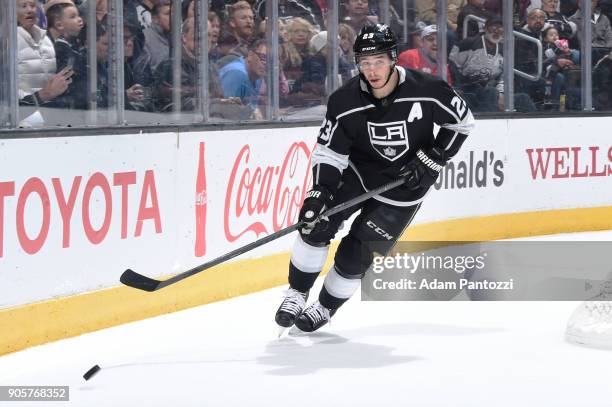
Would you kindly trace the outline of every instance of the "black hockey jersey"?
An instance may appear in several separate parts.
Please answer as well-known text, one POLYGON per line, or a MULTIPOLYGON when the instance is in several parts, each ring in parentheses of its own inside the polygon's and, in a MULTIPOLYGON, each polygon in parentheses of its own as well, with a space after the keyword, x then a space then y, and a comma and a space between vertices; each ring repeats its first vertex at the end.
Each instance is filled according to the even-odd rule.
MULTIPOLYGON (((426 150, 435 146, 444 151, 447 160, 455 155, 474 125, 474 119, 464 100, 444 81, 428 74, 396 66, 399 74, 399 83, 393 93, 384 99, 375 99, 368 90, 366 83, 356 76, 332 94, 329 98, 326 116, 319 131, 318 142, 312 157, 314 184, 322 185, 335 192, 340 182, 342 173, 350 167, 358 176, 365 190, 373 189, 398 178, 402 168, 413 158, 419 149, 426 150), (434 136, 434 123, 441 127, 434 136)), ((427 191, 420 190, 414 191, 399 187, 374 198, 380 201, 397 206, 414 205, 422 200, 427 191)))

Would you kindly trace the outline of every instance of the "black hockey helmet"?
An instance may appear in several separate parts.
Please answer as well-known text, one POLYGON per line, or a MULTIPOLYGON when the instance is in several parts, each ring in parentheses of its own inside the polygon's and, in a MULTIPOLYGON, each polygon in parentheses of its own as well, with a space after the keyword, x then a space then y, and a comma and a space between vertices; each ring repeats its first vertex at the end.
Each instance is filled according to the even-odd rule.
POLYGON ((353 48, 356 63, 358 63, 361 56, 381 54, 386 52, 394 63, 397 59, 397 42, 396 37, 392 30, 386 24, 375 24, 377 25, 366 26, 362 27, 356 38, 353 48))

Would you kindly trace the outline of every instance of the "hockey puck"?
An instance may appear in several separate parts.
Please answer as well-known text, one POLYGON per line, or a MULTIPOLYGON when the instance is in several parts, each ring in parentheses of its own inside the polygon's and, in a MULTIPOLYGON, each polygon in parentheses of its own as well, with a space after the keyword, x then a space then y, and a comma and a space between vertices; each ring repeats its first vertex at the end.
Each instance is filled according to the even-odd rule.
POLYGON ((96 374, 101 370, 101 367, 100 366, 96 364, 87 371, 83 376, 83 377, 86 381, 96 374))

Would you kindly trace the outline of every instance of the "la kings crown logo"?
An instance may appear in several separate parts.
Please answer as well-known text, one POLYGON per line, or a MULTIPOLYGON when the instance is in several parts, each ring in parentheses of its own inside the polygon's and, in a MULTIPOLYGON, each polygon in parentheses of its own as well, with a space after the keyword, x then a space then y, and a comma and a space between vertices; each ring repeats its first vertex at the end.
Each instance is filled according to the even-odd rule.
POLYGON ((390 161, 395 161, 410 149, 409 148, 406 121, 396 121, 398 122, 378 123, 367 122, 370 141, 372 146, 381 156, 390 161))

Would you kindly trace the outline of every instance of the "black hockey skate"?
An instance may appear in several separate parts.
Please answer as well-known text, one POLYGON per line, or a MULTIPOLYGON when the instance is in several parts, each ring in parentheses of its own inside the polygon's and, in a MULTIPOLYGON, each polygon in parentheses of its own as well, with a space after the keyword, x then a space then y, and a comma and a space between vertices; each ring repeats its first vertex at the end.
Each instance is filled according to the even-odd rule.
POLYGON ((308 292, 304 293, 291 288, 289 288, 284 299, 276 313, 275 320, 278 325, 285 328, 291 327, 295 322, 295 321, 301 314, 304 309, 308 296, 308 292))
POLYGON ((335 309, 330 309, 326 308, 316 301, 303 311, 301 315, 295 320, 295 326, 300 330, 304 332, 314 332, 329 322, 331 318, 337 310, 335 309))

